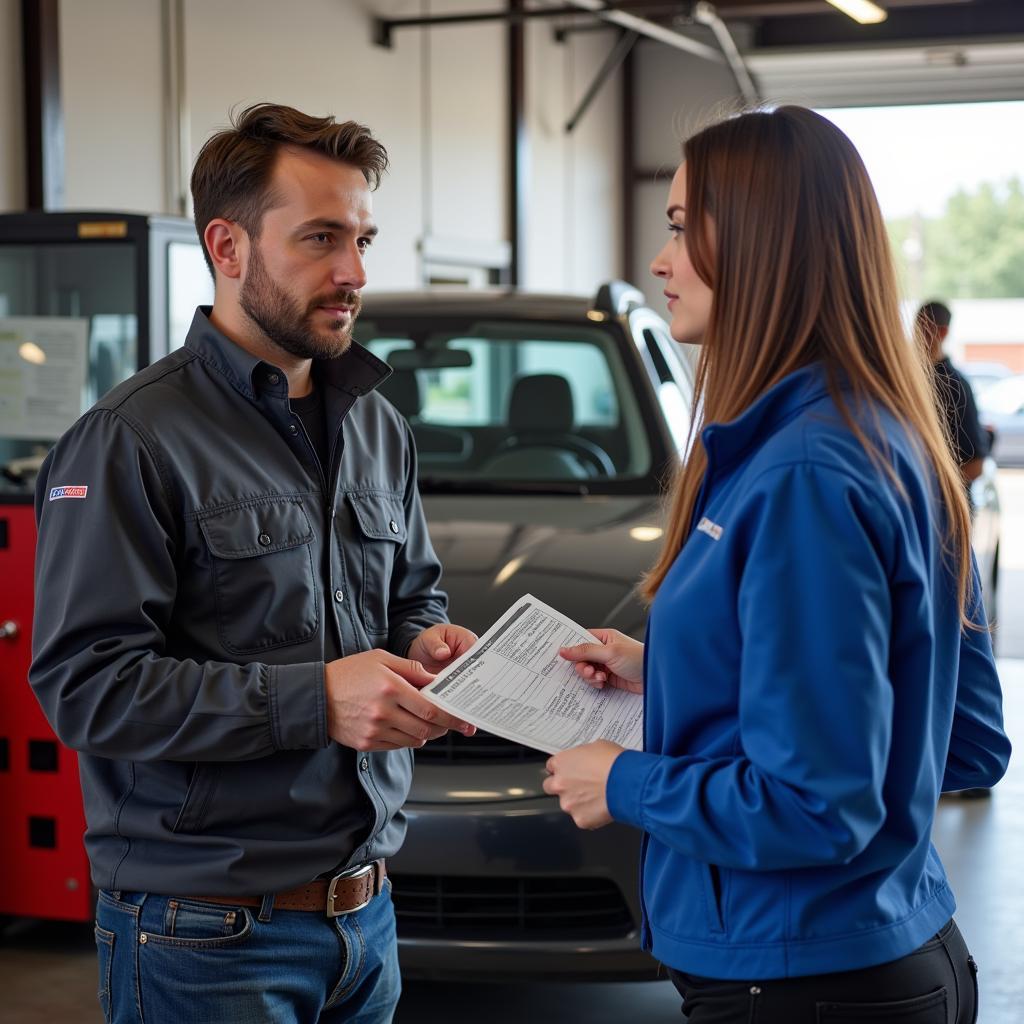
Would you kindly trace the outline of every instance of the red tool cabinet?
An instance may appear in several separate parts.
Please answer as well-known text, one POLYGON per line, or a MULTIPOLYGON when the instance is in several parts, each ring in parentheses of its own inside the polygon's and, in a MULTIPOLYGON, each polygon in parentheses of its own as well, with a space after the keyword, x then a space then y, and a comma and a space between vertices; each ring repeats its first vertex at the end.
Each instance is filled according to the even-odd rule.
POLYGON ((76 754, 58 743, 29 687, 36 533, 33 504, 34 478, 42 458, 61 432, 111 387, 182 342, 197 304, 212 300, 212 286, 191 221, 129 213, 16 213, 0 216, 0 914, 83 921, 92 917, 93 897, 83 839, 85 828, 76 754))

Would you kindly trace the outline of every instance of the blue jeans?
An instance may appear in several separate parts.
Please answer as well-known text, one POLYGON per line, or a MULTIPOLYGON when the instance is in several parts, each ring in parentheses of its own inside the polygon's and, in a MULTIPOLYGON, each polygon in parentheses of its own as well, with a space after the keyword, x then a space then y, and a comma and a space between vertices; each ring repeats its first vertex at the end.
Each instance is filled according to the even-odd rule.
POLYGON ((382 892, 360 911, 332 919, 315 912, 273 910, 269 921, 260 921, 260 910, 152 894, 100 891, 97 904, 96 937, 99 959, 99 1000, 107 1024, 306 1024, 316 1023, 389 1024, 401 993, 394 914, 388 880, 382 892))

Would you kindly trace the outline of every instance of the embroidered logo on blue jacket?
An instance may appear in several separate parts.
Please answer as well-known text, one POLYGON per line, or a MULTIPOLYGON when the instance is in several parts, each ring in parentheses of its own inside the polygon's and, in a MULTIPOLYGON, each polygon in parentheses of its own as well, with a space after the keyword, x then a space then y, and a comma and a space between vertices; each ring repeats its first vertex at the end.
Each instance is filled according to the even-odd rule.
POLYGON ((706 534, 716 541, 722 536, 723 529, 720 525, 715 523, 707 517, 703 517, 697 525, 697 530, 706 534))

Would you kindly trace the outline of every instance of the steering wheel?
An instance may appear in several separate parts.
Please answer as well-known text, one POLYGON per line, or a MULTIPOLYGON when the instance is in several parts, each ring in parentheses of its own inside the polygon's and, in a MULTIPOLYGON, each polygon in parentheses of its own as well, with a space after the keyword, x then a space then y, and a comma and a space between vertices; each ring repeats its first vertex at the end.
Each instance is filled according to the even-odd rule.
POLYGON ((492 459, 513 449, 530 448, 550 448, 569 452, 580 460, 588 469, 592 476, 614 476, 616 472, 614 464, 606 451, 588 439, 572 434, 541 432, 525 432, 508 436, 491 455, 492 459))

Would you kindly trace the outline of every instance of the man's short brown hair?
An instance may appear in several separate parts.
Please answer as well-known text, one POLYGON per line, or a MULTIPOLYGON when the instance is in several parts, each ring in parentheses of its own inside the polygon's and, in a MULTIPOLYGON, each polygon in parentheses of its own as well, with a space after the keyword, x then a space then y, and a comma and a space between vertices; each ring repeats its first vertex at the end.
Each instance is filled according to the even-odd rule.
POLYGON ((258 239, 264 212, 275 203, 269 184, 279 150, 286 145, 307 149, 358 168, 363 174, 371 188, 376 189, 389 164, 386 149, 371 134, 368 128, 353 121, 337 123, 332 116, 315 117, 281 104, 259 103, 245 109, 232 119, 232 127, 216 133, 205 142, 197 158, 191 178, 195 225, 211 275, 214 267, 204 239, 205 227, 216 217, 238 222, 253 240, 258 239))

